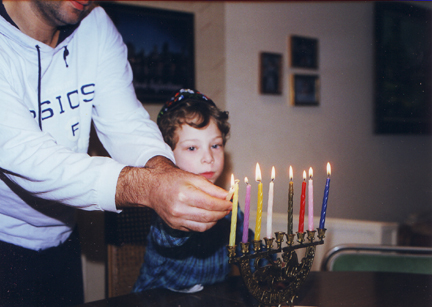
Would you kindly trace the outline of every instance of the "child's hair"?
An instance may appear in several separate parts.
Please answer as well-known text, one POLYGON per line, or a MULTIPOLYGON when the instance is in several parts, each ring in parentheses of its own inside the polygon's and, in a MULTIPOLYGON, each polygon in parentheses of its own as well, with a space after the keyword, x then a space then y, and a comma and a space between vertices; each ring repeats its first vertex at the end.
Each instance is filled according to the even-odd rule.
POLYGON ((228 122, 228 112, 219 110, 212 100, 211 100, 200 92, 188 89, 180 89, 170 100, 165 103, 158 116, 157 123, 162 133, 165 142, 174 150, 178 140, 176 137, 175 131, 184 124, 187 124, 192 127, 198 129, 206 127, 213 118, 222 135, 223 142, 224 146, 229 136, 230 126, 228 122))

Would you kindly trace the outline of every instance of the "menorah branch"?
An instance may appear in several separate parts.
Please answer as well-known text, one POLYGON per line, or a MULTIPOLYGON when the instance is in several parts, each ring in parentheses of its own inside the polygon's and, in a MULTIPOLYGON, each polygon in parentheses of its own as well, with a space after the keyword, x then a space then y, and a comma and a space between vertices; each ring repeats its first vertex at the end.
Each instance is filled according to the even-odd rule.
POLYGON ((287 304, 292 306, 300 288, 303 284, 311 269, 315 255, 316 246, 324 243, 325 229, 318 229, 318 241, 315 241, 315 235, 316 231, 308 231, 305 233, 297 233, 298 241, 299 244, 294 244, 294 234, 287 234, 280 232, 275 232, 275 238, 264 238, 266 246, 262 246, 261 240, 254 240, 253 242, 241 243, 241 256, 236 256, 236 246, 227 246, 229 259, 229 262, 238 266, 245 285, 254 298, 257 299, 261 306, 281 306, 281 304, 287 304), (296 250, 305 249, 305 254, 299 263, 296 250), (282 248, 283 238, 286 235, 286 246, 282 248), (252 254, 249 249, 252 243, 253 251, 252 254), (276 248, 272 247, 274 242, 276 242, 276 248), (281 254, 280 258, 277 254, 281 254))

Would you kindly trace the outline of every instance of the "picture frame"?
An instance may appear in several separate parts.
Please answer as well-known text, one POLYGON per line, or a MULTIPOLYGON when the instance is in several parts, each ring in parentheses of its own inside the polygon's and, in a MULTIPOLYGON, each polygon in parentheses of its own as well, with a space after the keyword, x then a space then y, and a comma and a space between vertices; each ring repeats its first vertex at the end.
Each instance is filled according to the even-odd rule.
POLYGON ((318 39, 301 36, 293 35, 290 38, 290 59, 291 67, 293 68, 314 69, 318 69, 319 65, 318 60, 318 39))
POLYGON ((431 54, 432 32, 430 20, 431 11, 426 8, 411 4, 395 2, 377 2, 374 7, 375 15, 375 62, 374 133, 379 134, 431 134, 432 103, 431 98, 432 77, 431 54))
POLYGON ((318 75, 294 74, 291 77, 291 104, 297 106, 318 106, 319 104, 320 92, 319 79, 318 75))
POLYGON ((282 60, 283 62, 282 54, 278 53, 262 52, 260 54, 260 94, 265 94, 282 95, 282 60))
POLYGON ((194 28, 194 13, 183 12, 110 2, 106 1, 100 3, 110 17, 122 36, 124 41, 128 48, 128 58, 134 75, 133 82, 138 99, 144 104, 149 103, 163 103, 175 92, 181 88, 195 88, 194 28))

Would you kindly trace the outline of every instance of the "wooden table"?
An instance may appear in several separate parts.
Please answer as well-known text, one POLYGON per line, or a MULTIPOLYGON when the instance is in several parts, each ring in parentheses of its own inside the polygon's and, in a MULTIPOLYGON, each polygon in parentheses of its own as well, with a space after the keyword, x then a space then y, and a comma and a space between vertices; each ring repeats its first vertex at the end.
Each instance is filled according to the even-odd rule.
MULTIPOLYGON (((355 272, 311 272, 295 301, 295 306, 346 307, 421 307, 432 307, 432 275, 389 273, 355 272)), ((227 282, 205 287, 203 291, 193 294, 187 294, 175 293, 168 290, 152 290, 137 294, 130 294, 80 305, 82 307, 187 307, 258 306, 257 301, 249 294, 240 277, 232 277, 227 282)))

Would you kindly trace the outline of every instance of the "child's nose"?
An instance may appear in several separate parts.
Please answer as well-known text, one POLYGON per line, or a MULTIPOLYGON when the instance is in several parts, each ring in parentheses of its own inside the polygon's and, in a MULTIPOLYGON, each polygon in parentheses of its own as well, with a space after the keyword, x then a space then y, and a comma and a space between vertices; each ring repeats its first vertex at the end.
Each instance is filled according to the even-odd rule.
POLYGON ((210 164, 214 162, 214 157, 212 152, 210 151, 206 151, 203 155, 202 159, 202 163, 208 163, 210 164))

